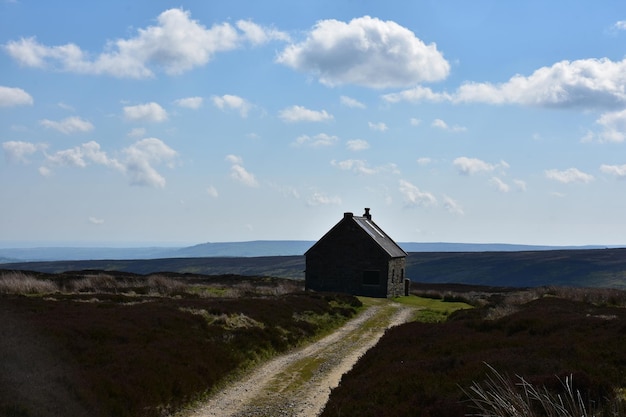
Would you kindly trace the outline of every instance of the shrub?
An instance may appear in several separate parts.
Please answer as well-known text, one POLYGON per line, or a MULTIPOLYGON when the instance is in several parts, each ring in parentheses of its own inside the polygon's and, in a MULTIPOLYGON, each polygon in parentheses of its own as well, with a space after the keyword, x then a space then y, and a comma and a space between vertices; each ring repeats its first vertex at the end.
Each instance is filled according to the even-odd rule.
POLYGON ((52 281, 44 279, 40 279, 22 272, 10 271, 12 272, 3 272, 0 276, 0 293, 5 294, 38 294, 53 293, 58 291, 58 286, 52 281))

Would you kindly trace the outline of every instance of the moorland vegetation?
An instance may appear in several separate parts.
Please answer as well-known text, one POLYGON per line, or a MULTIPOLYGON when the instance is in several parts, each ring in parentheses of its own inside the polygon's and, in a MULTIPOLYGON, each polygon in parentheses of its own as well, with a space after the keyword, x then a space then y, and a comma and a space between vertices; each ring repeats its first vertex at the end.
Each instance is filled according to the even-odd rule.
POLYGON ((374 348, 367 352, 331 394, 322 417, 355 416, 397 417, 420 416, 459 417, 468 415, 491 416, 623 416, 626 380, 626 292, 614 289, 547 287, 524 289, 425 284, 413 286, 413 290, 424 297, 454 301, 464 300, 477 308, 454 310, 445 322, 412 322, 389 330, 374 348))
MULTIPOLYGON (((0 363, 0 416, 162 416, 200 399, 259 362, 332 331, 359 311, 367 300, 339 294, 305 293, 299 280, 231 275, 211 276, 179 273, 139 274, 96 271, 54 273, 0 271, 0 356, 6 359, 0 363)), ((366 353, 332 393, 322 416, 500 416, 622 416, 626 381, 626 292, 617 289, 546 286, 523 288, 452 284, 412 283, 412 296, 395 300, 419 308, 415 321, 388 330, 378 344, 366 353)))
POLYGON ((211 276, 164 274, 142 275, 85 271, 60 274, 0 271, 0 416, 163 416, 201 397, 235 375, 268 358, 330 331, 354 315, 361 304, 358 299, 347 295, 303 293, 303 282, 263 277, 211 276))

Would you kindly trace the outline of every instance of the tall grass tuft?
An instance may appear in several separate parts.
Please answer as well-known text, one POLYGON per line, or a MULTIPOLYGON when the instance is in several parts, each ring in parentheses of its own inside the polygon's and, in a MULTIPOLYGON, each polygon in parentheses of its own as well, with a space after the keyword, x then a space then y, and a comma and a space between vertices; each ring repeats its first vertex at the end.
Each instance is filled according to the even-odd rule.
POLYGON ((42 279, 17 271, 0 273, 0 294, 40 294, 53 293, 59 290, 58 286, 53 281, 42 279))
POLYGON ((488 364, 491 373, 483 383, 474 382, 468 390, 462 390, 469 398, 477 412, 468 415, 486 417, 589 417, 620 416, 620 405, 618 399, 603 399, 606 405, 602 407, 603 402, 585 401, 580 391, 574 388, 572 375, 563 379, 558 378, 561 385, 561 392, 557 393, 549 391, 546 387, 537 387, 517 374, 517 383, 509 377, 501 374, 488 364))

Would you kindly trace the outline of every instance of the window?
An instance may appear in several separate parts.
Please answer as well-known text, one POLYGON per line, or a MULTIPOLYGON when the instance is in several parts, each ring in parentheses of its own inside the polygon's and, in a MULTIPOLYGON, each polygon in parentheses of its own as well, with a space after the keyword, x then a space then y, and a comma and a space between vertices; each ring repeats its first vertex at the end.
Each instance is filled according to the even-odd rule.
POLYGON ((380 285, 380 275, 379 271, 364 271, 363 274, 363 284, 366 285, 376 285, 376 286, 380 285))

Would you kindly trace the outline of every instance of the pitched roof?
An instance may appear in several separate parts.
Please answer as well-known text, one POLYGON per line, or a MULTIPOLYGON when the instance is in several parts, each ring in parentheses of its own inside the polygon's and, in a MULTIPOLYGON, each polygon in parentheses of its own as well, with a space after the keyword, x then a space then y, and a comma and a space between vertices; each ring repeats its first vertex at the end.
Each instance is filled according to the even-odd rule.
POLYGON ((362 216, 355 216, 351 213, 344 213, 344 218, 311 247, 307 252, 314 248, 318 243, 326 239, 330 234, 331 236, 333 230, 345 221, 352 221, 368 234, 374 242, 392 258, 406 257, 407 253, 377 225, 372 221, 367 208, 366 215, 362 216))
POLYGON ((407 253, 380 228, 369 218, 364 216, 362 217, 354 216, 353 215, 352 220, 366 232, 390 257, 394 258, 407 256, 407 253))

